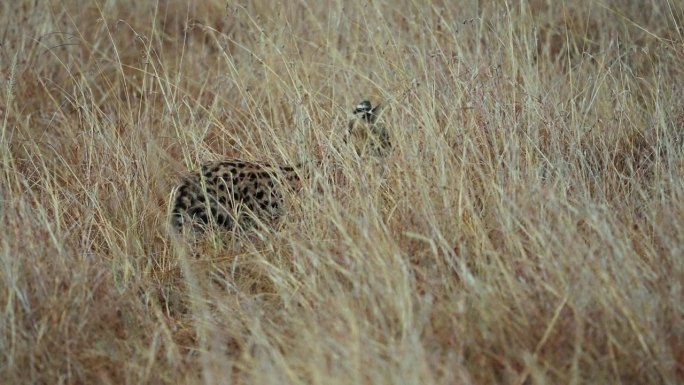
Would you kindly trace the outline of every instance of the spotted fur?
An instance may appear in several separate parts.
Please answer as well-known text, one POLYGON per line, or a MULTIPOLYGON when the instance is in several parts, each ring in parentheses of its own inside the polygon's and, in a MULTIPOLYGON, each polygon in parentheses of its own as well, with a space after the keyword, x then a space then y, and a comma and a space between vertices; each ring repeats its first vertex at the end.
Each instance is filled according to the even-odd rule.
MULTIPOLYGON (((300 175, 305 171, 303 167, 277 166, 234 159, 205 163, 200 170, 187 175, 176 189, 172 203, 171 224, 178 231, 189 228, 196 232, 215 227, 231 230, 253 226, 255 221, 271 222, 281 217, 284 213, 284 194, 286 190, 297 191, 301 185, 300 175)), ((349 123, 349 128, 345 141, 351 141, 360 157, 367 154, 378 156, 386 155, 392 148, 387 128, 378 119, 381 109, 380 105, 373 107, 369 101, 365 100, 357 105, 353 112, 355 116, 349 123)))
POLYGON ((301 183, 297 168, 286 166, 272 166, 268 164, 231 159, 203 164, 200 170, 185 177, 176 190, 173 202, 171 223, 176 230, 181 231, 189 225, 196 232, 215 226, 233 231, 237 226, 248 227, 254 225, 254 219, 267 222, 278 219, 283 213, 284 197, 285 189, 297 190, 301 183))
POLYGON ((354 118, 350 120, 348 127, 348 133, 345 142, 351 142, 359 156, 369 155, 376 156, 384 156, 388 154, 392 148, 389 133, 386 127, 383 123, 378 121, 382 108, 380 105, 373 107, 369 100, 363 100, 353 109, 354 118))

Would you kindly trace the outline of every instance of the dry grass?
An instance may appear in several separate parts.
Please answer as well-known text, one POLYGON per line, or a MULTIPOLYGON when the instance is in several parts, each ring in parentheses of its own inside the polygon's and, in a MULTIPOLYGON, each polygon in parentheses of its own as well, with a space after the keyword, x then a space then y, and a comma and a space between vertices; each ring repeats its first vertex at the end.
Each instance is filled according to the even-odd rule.
POLYGON ((214 384, 682 384, 684 375, 684 8, 676 1, 491 2, 405 1, 251 2, 250 6, 224 1, 49 1, 20 0, 0 2, 0 229, 0 375, 3 384, 91 384, 95 383, 214 384), (293 206, 280 229, 234 239, 225 234, 205 239, 193 252, 166 229, 168 196, 180 173, 207 160, 232 157, 290 163, 303 159, 324 161, 302 192, 292 197, 293 206), (360 160, 340 142, 351 107, 363 97, 388 104, 385 118, 392 131, 395 152, 383 162, 360 160))

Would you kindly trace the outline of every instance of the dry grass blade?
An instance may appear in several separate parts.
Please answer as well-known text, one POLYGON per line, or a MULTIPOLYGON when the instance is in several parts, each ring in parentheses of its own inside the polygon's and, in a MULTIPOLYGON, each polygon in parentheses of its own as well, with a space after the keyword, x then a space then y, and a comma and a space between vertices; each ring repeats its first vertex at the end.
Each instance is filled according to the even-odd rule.
POLYGON ((5 384, 63 383, 236 384, 684 384, 684 77, 684 7, 673 1, 560 2, 374 1, 281 2, 187 1, 16 1, 0 2, 0 383, 5 384), (229 173, 250 162, 242 178, 269 181, 269 189, 254 188, 255 202, 236 193, 217 198, 225 209, 203 224, 224 226, 187 239, 170 230, 170 215, 181 201, 190 217, 217 191, 228 191, 229 173), (192 199, 170 194, 183 175, 198 171, 186 191, 192 199), (251 227, 226 220, 246 211, 251 227))

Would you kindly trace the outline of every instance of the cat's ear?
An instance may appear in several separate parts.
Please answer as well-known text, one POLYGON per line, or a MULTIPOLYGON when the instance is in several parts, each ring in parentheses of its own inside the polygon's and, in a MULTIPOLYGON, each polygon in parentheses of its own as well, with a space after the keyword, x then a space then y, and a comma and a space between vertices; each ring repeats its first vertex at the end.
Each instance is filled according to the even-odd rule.
POLYGON ((372 111, 372 106, 369 100, 364 100, 360 102, 359 102, 355 108, 353 112, 355 114, 364 113, 368 113, 372 111))
POLYGON ((371 109, 369 113, 370 115, 370 123, 375 123, 382 112, 384 107, 383 105, 377 105, 371 109))

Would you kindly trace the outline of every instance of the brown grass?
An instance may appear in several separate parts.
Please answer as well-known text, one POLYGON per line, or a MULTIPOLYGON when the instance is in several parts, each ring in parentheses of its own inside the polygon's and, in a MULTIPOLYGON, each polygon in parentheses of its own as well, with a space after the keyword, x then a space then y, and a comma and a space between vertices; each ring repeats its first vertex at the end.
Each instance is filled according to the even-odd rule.
POLYGON ((251 2, 247 5, 222 1, 14 1, 0 2, 0 376, 2 384, 228 384, 684 384, 684 8, 675 1, 484 2, 404 1, 251 2), (291 164, 300 160, 323 160, 278 229, 235 238, 225 234, 210 236, 192 249, 167 231, 168 194, 182 171, 224 156, 291 164), (362 98, 387 104, 385 119, 391 129, 395 152, 385 161, 359 160, 341 141, 350 109, 362 98))

